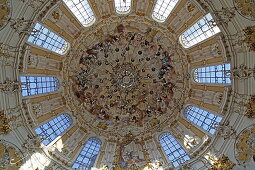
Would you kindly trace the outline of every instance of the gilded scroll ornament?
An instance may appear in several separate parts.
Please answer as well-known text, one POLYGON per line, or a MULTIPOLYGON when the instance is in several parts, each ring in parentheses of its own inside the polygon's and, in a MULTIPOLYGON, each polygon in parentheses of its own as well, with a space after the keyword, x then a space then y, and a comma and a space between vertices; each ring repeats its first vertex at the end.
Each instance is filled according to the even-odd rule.
POLYGON ((247 45, 250 51, 255 51, 255 26, 250 26, 248 27, 243 30, 244 34, 244 40, 243 40, 247 45))
POLYGON ((235 165, 234 163, 230 161, 228 157, 224 155, 222 155, 222 157, 215 161, 212 167, 208 169, 211 170, 231 170, 235 165))
POLYGON ((246 106, 247 107, 245 115, 246 116, 249 118, 255 118, 255 95, 254 95, 250 96, 250 97, 246 106))
POLYGON ((246 18, 247 19, 251 20, 255 20, 255 4, 253 0, 233 0, 234 5, 239 14, 246 18))
POLYGON ((25 158, 21 151, 13 144, 3 140, 0 140, 0 169, 16 169, 20 167, 23 163, 24 158, 25 158))
POLYGON ((10 121, 9 118, 8 118, 4 112, 5 111, 0 111, 0 135, 7 134, 11 131, 10 124, 9 125, 10 121))
POLYGON ((4 28, 7 24, 9 20, 11 17, 11 1, 9 0, 1 0, 0 3, 0 30, 4 28))
POLYGON ((252 125, 245 129, 240 133, 236 139, 235 146, 235 154, 236 158, 240 165, 243 165, 252 159, 255 155, 254 156, 255 150, 255 125, 252 125))

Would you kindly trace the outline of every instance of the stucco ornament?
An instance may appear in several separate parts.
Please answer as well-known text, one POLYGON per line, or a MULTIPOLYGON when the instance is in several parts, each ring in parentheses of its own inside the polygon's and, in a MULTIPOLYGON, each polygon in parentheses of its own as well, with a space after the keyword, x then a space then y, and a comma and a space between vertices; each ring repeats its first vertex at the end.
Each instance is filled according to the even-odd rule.
POLYGON ((11 0, 0 0, 0 30, 1 30, 6 26, 8 22, 11 17, 11 0))

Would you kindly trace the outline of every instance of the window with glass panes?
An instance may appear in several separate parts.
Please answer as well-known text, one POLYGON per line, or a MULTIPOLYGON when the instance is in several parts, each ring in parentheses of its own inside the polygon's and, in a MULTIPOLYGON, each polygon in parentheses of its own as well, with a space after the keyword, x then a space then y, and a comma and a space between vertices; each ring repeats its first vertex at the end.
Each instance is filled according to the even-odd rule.
POLYGON ((82 149, 75 161, 72 167, 72 168, 79 169, 90 170, 93 166, 94 164, 100 149, 101 145, 102 144, 100 140, 96 138, 89 138, 84 147, 82 149))
POLYGON ((59 88, 59 82, 57 78, 55 77, 46 77, 28 76, 20 76, 20 80, 22 84, 21 83, 22 92, 22 96, 28 96, 41 94, 53 92, 58 90, 59 88))
POLYGON ((39 127, 35 129, 36 134, 40 135, 40 136, 42 140, 43 144, 47 146, 49 144, 60 135, 69 128, 72 124, 72 118, 66 113, 64 113, 52 119, 39 127))
POLYGON ((185 109, 184 113, 184 117, 185 117, 192 122, 206 131, 212 134, 214 134, 216 130, 217 125, 218 126, 222 119, 222 117, 221 117, 209 112, 197 107, 193 106, 189 106, 185 109))
POLYGON ((88 1, 86 0, 64 0, 64 1, 67 6, 72 12, 77 19, 78 19, 83 26, 86 26, 90 24, 95 21, 95 17, 91 7, 88 1))
POLYGON ((207 39, 220 32, 220 30, 218 26, 216 24, 213 18, 209 12, 207 15, 202 18, 196 23, 189 28, 180 36, 180 40, 184 47, 187 48, 199 43, 204 40, 207 39))
POLYGON ((190 160, 190 158, 186 152, 176 139, 169 133, 164 133, 159 136, 159 141, 165 153, 168 158, 172 163, 174 167, 180 166, 179 165, 184 163, 189 160, 190 160))
POLYGON ((176 5, 179 0, 157 0, 155 7, 154 7, 152 15, 158 20, 162 22, 164 22, 167 18, 173 9, 176 5))
POLYGON ((121 13, 126 12, 128 12, 131 8, 131 0, 115 0, 115 5, 116 11, 121 13))
POLYGON ((68 43, 61 37, 47 28, 38 23, 34 26, 34 27, 27 41, 36 45, 54 52, 58 53, 62 55, 66 52, 68 47, 68 43))
POLYGON ((194 78, 196 82, 201 83, 208 83, 225 84, 231 84, 231 73, 230 68, 231 70, 231 65, 229 64, 222 64, 218 65, 202 67, 195 69, 194 74, 194 78))

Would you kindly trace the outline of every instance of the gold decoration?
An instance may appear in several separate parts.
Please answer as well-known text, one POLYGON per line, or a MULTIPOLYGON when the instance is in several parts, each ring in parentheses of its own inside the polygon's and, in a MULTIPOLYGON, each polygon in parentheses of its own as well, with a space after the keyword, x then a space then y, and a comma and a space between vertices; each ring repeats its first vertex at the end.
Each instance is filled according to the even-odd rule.
POLYGON ((255 5, 254 1, 250 0, 233 0, 235 7, 239 14, 246 18, 250 20, 255 20, 255 5))
POLYGON ((238 136, 236 140, 235 149, 236 154, 236 158, 240 164, 243 164, 250 160, 250 159, 254 157, 255 149, 254 145, 255 143, 255 125, 251 125, 253 126, 250 126, 241 132, 238 136))
POLYGON ((52 13, 53 18, 57 20, 61 19, 60 18, 60 13, 55 11, 52 13))
POLYGON ((244 32, 244 37, 245 37, 243 41, 246 43, 250 51, 255 51, 255 26, 250 26, 248 27, 243 30, 244 32))
POLYGON ((232 162, 231 162, 227 156, 223 155, 222 157, 215 161, 211 169, 210 167, 209 170, 230 170, 236 165, 232 162))
POLYGON ((187 7, 188 12, 190 12, 194 11, 196 7, 195 6, 195 5, 191 3, 191 5, 190 3, 187 7))
POLYGON ((10 0, 1 0, 0 3, 0 30, 5 27, 7 23, 11 16, 10 4, 10 0))
POLYGON ((246 106, 247 107, 245 115, 246 116, 249 118, 255 118, 255 95, 254 95, 250 96, 250 97, 246 106))
POLYGON ((9 125, 10 121, 11 120, 9 120, 4 112, 5 111, 0 111, 0 135, 7 134, 11 131, 10 124, 9 125))
POLYGON ((23 154, 18 149, 16 146, 10 143, 3 140, 0 140, 0 169, 17 169, 23 164, 25 156, 24 158, 23 154))

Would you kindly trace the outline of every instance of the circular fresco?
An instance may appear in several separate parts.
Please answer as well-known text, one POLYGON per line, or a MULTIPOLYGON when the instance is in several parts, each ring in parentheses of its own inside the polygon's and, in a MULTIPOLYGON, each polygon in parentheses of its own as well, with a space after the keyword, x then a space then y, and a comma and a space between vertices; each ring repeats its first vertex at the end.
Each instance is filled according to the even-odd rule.
POLYGON ((233 0, 234 5, 237 10, 239 14, 246 18, 250 20, 255 20, 255 5, 254 0, 233 0))
POLYGON ((113 33, 105 35, 99 42, 91 46, 79 59, 79 65, 75 75, 71 78, 73 83, 72 90, 81 105, 90 113, 99 119, 116 123, 121 122, 132 123, 141 126, 152 118, 166 113, 167 108, 171 108, 170 103, 172 102, 173 92, 176 82, 176 74, 171 59, 171 54, 165 49, 163 45, 152 39, 141 32, 124 31, 124 25, 119 25, 113 33))

